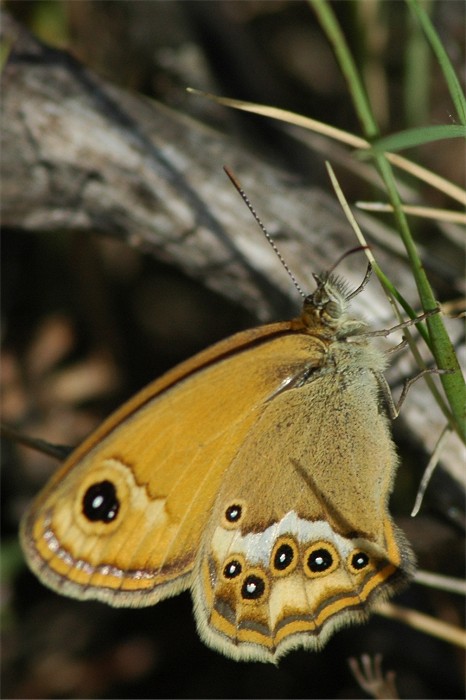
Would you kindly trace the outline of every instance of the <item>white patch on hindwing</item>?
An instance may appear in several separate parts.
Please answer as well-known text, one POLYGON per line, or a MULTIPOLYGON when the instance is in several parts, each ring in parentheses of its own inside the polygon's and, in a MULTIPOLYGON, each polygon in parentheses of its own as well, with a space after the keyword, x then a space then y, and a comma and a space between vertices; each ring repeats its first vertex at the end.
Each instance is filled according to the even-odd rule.
POLYGON ((327 541, 332 543, 337 549, 342 560, 346 560, 349 555, 357 546, 357 540, 351 540, 343 537, 335 532, 327 521, 320 520, 312 522, 301 518, 293 511, 289 511, 279 522, 271 524, 264 532, 243 534, 238 530, 233 530, 217 527, 214 532, 212 540, 212 553, 217 560, 221 561, 234 554, 242 554, 250 566, 257 566, 268 567, 276 540, 283 535, 293 536, 298 544, 310 543, 317 541, 327 541))

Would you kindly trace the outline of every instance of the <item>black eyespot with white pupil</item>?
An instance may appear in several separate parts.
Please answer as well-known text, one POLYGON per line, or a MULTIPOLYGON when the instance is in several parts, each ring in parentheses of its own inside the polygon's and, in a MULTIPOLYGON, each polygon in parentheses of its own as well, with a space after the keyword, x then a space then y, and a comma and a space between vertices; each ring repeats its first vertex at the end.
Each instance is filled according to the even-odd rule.
POLYGON ((364 552, 357 552, 352 555, 351 560, 351 564, 354 569, 359 571, 365 568, 369 563, 369 556, 364 552))
POLYGON ((265 584, 262 578, 252 574, 245 578, 241 588, 241 594, 244 599, 250 600, 254 600, 260 598, 264 594, 265 588, 265 584))
POLYGON ((294 552, 292 547, 288 544, 283 544, 278 547, 275 553, 273 563, 276 570, 282 571, 288 568, 292 564, 294 557, 294 552))
POLYGON ((104 480, 89 487, 84 495, 82 502, 82 511, 85 517, 90 521, 95 522, 100 521, 106 523, 112 522, 118 515, 120 504, 114 484, 108 480, 104 480))
POLYGON ((331 567, 333 563, 333 557, 330 551, 324 548, 320 548, 315 550, 309 555, 308 559, 307 564, 310 570, 315 573, 321 572, 325 571, 331 567))
POLYGON ((241 518, 242 512, 242 507, 238 504, 232 504, 226 509, 225 513, 225 517, 228 522, 233 523, 237 522, 241 518))
POLYGON ((242 570, 242 566, 240 562, 236 560, 233 560, 225 565, 223 572, 225 578, 230 579, 235 578, 241 574, 242 570))

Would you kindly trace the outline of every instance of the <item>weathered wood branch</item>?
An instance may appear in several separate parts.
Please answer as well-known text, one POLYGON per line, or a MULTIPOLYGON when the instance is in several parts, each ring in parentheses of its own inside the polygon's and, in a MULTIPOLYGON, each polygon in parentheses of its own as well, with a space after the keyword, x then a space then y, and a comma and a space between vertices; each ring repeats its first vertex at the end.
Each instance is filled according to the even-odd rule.
MULTIPOLYGON (((2 190, 1 225, 35 232, 67 229, 111 235, 176 266, 254 312, 260 320, 290 313, 297 308, 296 292, 221 169, 226 163, 234 170, 303 287, 309 290, 311 274, 329 267, 344 251, 354 246, 353 234, 333 198, 321 190, 304 186, 242 150, 233 140, 157 103, 125 91, 105 82, 65 53, 45 47, 4 12, 2 18, 2 39, 11 49, 3 71, 2 130, 2 190)), ((419 399, 404 411, 404 417, 430 449, 444 421, 433 409, 431 395, 419 390, 419 399)), ((388 305, 376 283, 369 292, 356 299, 354 304, 379 326, 393 325, 388 305)), ((376 251, 382 265, 386 265, 395 282, 409 299, 415 288, 403 265, 391 266, 384 251, 376 251)), ((351 256, 340 267, 352 286, 358 286, 365 264, 351 256)), ((446 461, 457 462, 458 453, 455 447, 446 461)))
MULTIPOLYGON (((3 34, 12 49, 3 76, 2 180, 2 224, 34 231, 69 229, 110 234, 178 266, 211 287, 245 305, 264 318, 281 311, 285 296, 277 292, 277 283, 295 300, 295 292, 221 168, 226 163, 236 171, 257 209, 285 251, 290 265, 308 288, 310 273, 329 266, 344 250, 354 246, 353 236, 335 201, 323 191, 287 181, 286 176, 244 152, 234 141, 172 110, 106 83, 65 53, 42 45, 4 13, 3 34)), ((356 264, 355 284, 365 266, 356 264)))

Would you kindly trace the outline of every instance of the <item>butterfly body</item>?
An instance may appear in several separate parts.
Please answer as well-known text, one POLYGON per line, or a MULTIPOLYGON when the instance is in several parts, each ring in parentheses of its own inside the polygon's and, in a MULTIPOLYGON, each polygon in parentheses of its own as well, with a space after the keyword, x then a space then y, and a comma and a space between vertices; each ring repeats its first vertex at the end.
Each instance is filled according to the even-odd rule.
POLYGON ((154 382, 112 416, 72 454, 26 515, 22 527, 22 544, 30 564, 44 582, 56 590, 82 599, 95 598, 117 606, 147 606, 190 587, 199 631, 206 643, 235 659, 273 661, 296 646, 318 649, 339 626, 363 619, 374 602, 390 594, 413 573, 414 557, 387 510, 397 464, 383 398, 385 357, 369 343, 364 323, 347 316, 348 295, 340 281, 327 276, 305 301, 301 318, 243 332, 206 350, 154 382))

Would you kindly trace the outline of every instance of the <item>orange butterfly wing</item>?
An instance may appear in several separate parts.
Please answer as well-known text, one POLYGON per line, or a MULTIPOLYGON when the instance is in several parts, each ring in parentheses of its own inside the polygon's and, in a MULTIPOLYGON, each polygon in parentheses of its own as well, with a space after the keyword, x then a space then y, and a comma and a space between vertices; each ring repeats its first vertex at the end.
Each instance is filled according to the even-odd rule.
POLYGON ((187 587, 201 539, 224 474, 241 444, 274 393, 291 378, 301 373, 303 368, 323 361, 322 345, 305 332, 300 320, 263 327, 238 334, 210 348, 174 369, 146 388, 114 414, 69 457, 26 514, 21 527, 21 538, 28 561, 43 582, 58 591, 79 598, 96 598, 117 606, 152 604, 187 587))

